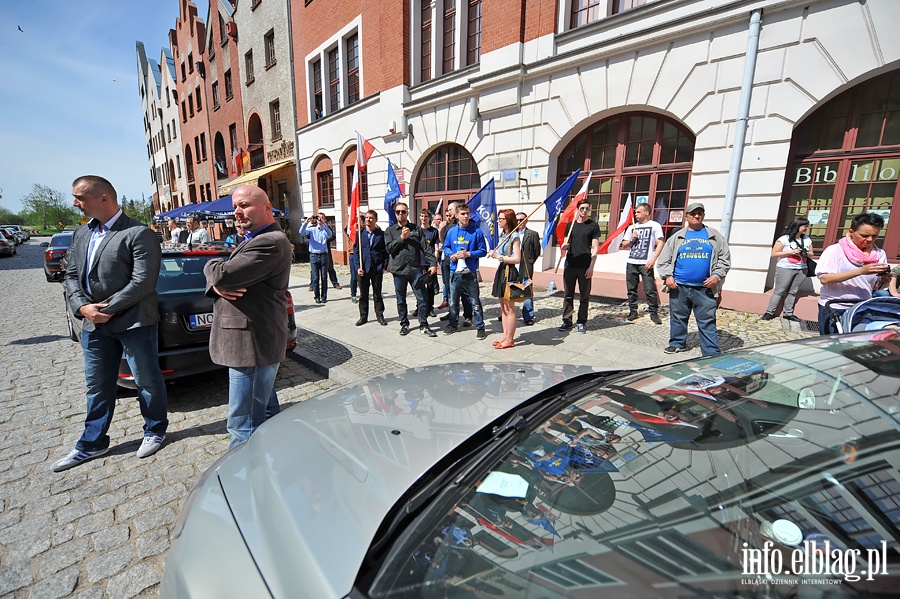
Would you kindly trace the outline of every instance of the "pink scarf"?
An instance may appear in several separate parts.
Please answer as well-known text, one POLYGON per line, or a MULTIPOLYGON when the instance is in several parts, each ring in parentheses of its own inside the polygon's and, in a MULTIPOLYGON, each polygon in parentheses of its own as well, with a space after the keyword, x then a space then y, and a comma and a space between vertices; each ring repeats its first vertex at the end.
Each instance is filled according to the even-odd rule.
POLYGON ((866 253, 859 249, 855 244, 850 241, 848 237, 843 237, 838 242, 847 260, 856 266, 861 266, 878 262, 880 257, 880 253, 877 247, 873 246, 870 252, 866 253))

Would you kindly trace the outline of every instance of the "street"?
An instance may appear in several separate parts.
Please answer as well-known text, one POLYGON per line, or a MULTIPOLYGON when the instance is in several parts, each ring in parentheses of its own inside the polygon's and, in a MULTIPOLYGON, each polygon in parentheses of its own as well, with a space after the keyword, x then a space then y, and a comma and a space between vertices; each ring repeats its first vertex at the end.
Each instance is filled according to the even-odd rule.
MULTIPOLYGON (((106 457, 61 473, 52 473, 50 465, 71 450, 81 433, 85 405, 82 351, 66 334, 61 283, 46 283, 42 267, 41 237, 19 246, 16 257, 0 258, 1 313, 3 325, 0 336, 4 366, 0 388, 0 596, 42 599, 59 597, 98 598, 155 597, 172 528, 184 500, 199 475, 226 452, 229 443, 225 425, 227 406, 227 376, 224 371, 168 385, 170 425, 165 444, 159 453, 140 461, 135 454, 142 436, 143 423, 133 391, 121 391, 110 431, 111 449, 106 457)), ((282 405, 290 405, 337 385, 289 358, 282 363, 276 383, 282 405)))

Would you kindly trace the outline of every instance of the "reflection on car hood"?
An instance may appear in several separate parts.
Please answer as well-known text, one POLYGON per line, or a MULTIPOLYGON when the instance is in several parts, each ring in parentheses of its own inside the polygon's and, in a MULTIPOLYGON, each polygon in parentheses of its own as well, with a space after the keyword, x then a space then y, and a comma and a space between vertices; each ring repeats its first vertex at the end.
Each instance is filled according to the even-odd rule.
POLYGON ((376 530, 391 507, 438 460, 490 422, 546 388, 591 369, 584 367, 551 365, 475 364, 452 364, 406 370, 351 385, 294 406, 261 427, 248 442, 221 463, 218 473, 234 517, 260 570, 275 597, 289 597, 302 587, 312 597, 342 597, 349 593, 376 530))

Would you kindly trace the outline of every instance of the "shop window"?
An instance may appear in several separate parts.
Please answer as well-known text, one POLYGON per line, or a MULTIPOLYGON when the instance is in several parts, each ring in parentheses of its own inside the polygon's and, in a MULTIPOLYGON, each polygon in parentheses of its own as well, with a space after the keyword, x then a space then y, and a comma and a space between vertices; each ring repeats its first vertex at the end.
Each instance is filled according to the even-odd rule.
POLYGON ((900 259, 900 219, 890 220, 894 201, 900 188, 900 70, 896 70, 855 86, 823 105, 798 126, 792 138, 791 157, 786 172, 778 233, 795 218, 801 216, 810 219, 809 235, 813 239, 815 252, 819 252, 845 235, 854 216, 865 211, 875 211, 885 218, 886 224, 877 243, 883 247, 892 261, 900 259))

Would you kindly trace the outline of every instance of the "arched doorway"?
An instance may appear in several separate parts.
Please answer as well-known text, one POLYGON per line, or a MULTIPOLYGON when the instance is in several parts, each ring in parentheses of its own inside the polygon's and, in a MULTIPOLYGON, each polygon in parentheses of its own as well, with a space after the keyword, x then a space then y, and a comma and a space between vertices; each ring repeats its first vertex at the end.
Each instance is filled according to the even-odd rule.
POLYGON ((589 126, 572 140, 561 153, 558 162, 558 186, 577 169, 583 169, 579 181, 573 186, 572 194, 577 193, 588 173, 592 174, 587 197, 591 203, 591 218, 599 223, 603 239, 617 224, 621 210, 630 194, 633 205, 644 202, 653 206, 653 219, 661 224, 666 236, 682 227, 684 210, 687 203, 695 138, 684 126, 674 120, 659 114, 644 112, 636 112, 612 116, 589 126))
POLYGON ((885 217, 886 225, 878 241, 892 261, 900 260, 900 219, 890 219, 894 201, 900 191, 900 70, 895 70, 855 86, 821 106, 800 124, 793 134, 789 161, 786 171, 777 235, 797 216, 804 216, 811 221, 809 233, 817 253, 846 234, 853 216, 865 211, 875 211, 885 217))
POLYGON ((250 115, 247 128, 248 144, 248 151, 250 155, 251 165, 251 171, 265 166, 264 135, 261 120, 258 114, 255 113, 250 115))
POLYGON ((417 178, 414 189, 413 206, 410 207, 412 215, 418 215, 419 210, 424 206, 431 213, 445 209, 448 204, 455 201, 466 201, 482 187, 477 165, 471 154, 462 146, 452 143, 440 146, 431 152, 426 158, 417 178))
POLYGON ((185 161, 185 167, 188 185, 188 189, 189 203, 197 203, 197 192, 195 184, 194 186, 195 176, 193 153, 191 144, 186 144, 184 153, 185 161))
POLYGON ((229 175, 230 160, 227 157, 225 149, 224 139, 221 132, 216 132, 214 140, 214 153, 217 177, 220 180, 228 179, 229 175))

